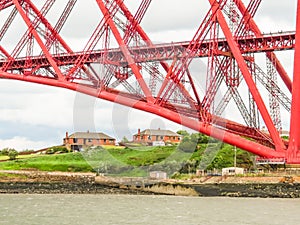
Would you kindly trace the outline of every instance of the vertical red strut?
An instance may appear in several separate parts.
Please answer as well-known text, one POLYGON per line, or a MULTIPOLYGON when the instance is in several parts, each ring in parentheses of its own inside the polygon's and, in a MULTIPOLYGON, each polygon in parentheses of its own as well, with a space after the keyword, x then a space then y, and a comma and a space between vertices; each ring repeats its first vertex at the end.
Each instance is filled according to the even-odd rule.
POLYGON ((98 5, 103 14, 105 19, 116 39, 116 40, 128 63, 128 65, 131 69, 136 77, 136 78, 140 85, 147 99, 147 101, 154 102, 154 99, 148 87, 143 78, 137 65, 131 56, 130 51, 129 51, 116 26, 113 22, 111 18, 110 13, 103 2, 104 1, 97 0, 98 5))
POLYGON ((31 29, 32 25, 31 21, 29 19, 23 9, 20 3, 16 0, 12 0, 15 6, 19 12, 23 19, 26 24, 30 30, 31 33, 34 37, 40 46, 45 55, 54 69, 59 79, 63 80, 64 79, 63 75, 58 67, 51 54, 46 47, 43 42, 38 33, 35 29, 31 29))
MULTIPOLYGON (((240 50, 238 49, 237 45, 224 17, 222 12, 217 8, 217 17, 221 27, 227 40, 231 50, 238 64, 246 82, 251 93, 259 109, 267 127, 273 140, 274 141, 276 150, 281 151, 285 148, 284 144, 283 144, 269 114, 261 96, 256 86, 255 82, 254 82, 250 73, 247 65, 242 55, 240 50)), ((214 1, 213 0, 209 0, 209 1, 212 7, 214 3, 214 1)))
MULTIPOLYGON (((289 90, 290 91, 292 91, 292 82, 289 77, 287 73, 280 62, 277 58, 274 52, 267 52, 266 54, 269 59, 270 59, 272 63, 275 67, 282 79, 285 84, 289 90)), ((250 28, 255 34, 255 35, 260 36, 262 35, 262 33, 256 24, 252 17, 247 10, 245 6, 241 0, 234 0, 237 6, 243 15, 247 15, 244 17, 247 18, 247 22, 250 28)))
POLYGON ((300 63, 299 65, 300 59, 300 0, 298 0, 297 7, 296 30, 295 50, 294 61, 294 73, 293 77, 292 100, 291 112, 290 133, 290 140, 289 147, 287 153, 287 161, 291 163, 296 162, 300 163, 299 162, 300 154, 299 150, 300 150, 300 98, 300 63))

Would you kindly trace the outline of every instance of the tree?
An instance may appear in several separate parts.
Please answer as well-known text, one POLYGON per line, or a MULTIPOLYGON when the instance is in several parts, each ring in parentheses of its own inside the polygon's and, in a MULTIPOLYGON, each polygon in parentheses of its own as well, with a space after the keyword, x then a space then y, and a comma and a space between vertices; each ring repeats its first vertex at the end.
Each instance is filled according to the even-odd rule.
POLYGON ((6 155, 7 157, 9 150, 9 148, 5 148, 1 150, 1 155, 6 155))
POLYGON ((46 154, 53 154, 58 152, 59 153, 67 153, 69 152, 67 148, 63 146, 54 146, 50 148, 49 147, 46 151, 46 154))
POLYGON ((192 134, 191 135, 191 141, 195 143, 200 143, 201 137, 200 133, 194 133, 192 134))
POLYGON ((9 149, 8 152, 8 156, 10 160, 15 160, 18 155, 19 154, 17 150, 13 149, 9 149))
POLYGON ((182 135, 184 137, 189 136, 189 133, 185 130, 181 130, 177 131, 177 134, 182 135))
POLYGON ((124 136, 121 141, 121 142, 126 143, 128 143, 129 142, 126 136, 124 136))
POLYGON ((191 140, 190 138, 186 136, 186 138, 185 136, 179 145, 178 148, 182 151, 190 153, 194 152, 197 147, 197 143, 196 143, 192 141, 191 140))

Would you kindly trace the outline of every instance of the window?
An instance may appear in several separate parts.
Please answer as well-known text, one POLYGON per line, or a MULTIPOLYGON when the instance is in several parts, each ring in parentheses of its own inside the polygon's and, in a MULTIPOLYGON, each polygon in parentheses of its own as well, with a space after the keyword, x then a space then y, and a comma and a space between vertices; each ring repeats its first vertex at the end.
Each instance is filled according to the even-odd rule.
POLYGON ((148 139, 149 140, 151 140, 151 136, 149 134, 148 139))
POLYGON ((78 139, 77 138, 73 138, 73 142, 76 143, 77 143, 78 139))
POLYGON ((160 136, 160 140, 163 140, 164 137, 162 136, 160 136))

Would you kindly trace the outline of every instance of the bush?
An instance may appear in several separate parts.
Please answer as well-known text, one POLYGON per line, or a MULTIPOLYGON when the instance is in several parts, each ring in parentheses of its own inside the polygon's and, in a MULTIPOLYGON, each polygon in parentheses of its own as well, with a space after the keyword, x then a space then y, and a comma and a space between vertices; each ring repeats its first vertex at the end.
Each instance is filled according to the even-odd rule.
POLYGON ((0 151, 0 155, 4 155, 9 157, 10 160, 15 160, 19 153, 18 151, 12 148, 5 148, 0 151))
POLYGON ((190 153, 194 152, 197 147, 197 144, 196 143, 191 141, 192 140, 184 140, 179 144, 178 148, 182 151, 190 153))
POLYGON ((124 136, 121 141, 123 143, 128 143, 129 141, 126 136, 124 136))
POLYGON ((181 130, 177 131, 177 133, 178 134, 184 137, 189 137, 189 133, 185 130, 181 130))
POLYGON ((0 151, 0 155, 4 155, 7 156, 10 149, 9 148, 5 148, 0 151))
POLYGON ((55 146, 50 148, 46 151, 46 154, 63 153, 67 153, 69 152, 67 148, 63 146, 55 146))
POLYGON ((14 149, 9 149, 8 154, 7 154, 10 160, 15 160, 19 153, 17 153, 19 152, 14 149))

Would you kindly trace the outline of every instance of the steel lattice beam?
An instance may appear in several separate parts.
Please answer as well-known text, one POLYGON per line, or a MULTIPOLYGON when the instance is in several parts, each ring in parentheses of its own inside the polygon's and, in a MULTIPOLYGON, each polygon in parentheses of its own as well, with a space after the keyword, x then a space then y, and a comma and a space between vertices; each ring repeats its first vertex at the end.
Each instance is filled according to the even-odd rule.
MULTIPOLYGON (((273 51, 290 50, 294 49, 295 41, 295 32, 289 32, 287 33, 276 33, 267 35, 257 38, 253 37, 249 38, 238 39, 237 42, 242 54, 251 53, 255 53, 273 51)), ((184 51, 188 46, 188 42, 179 42, 181 43, 161 44, 150 46, 131 47, 129 50, 135 62, 141 63, 155 61, 172 60, 175 54, 180 60, 184 51)), ((65 53, 53 55, 53 58, 57 61, 59 65, 71 65, 75 63, 77 59, 83 56, 87 56, 85 59, 85 63, 93 63, 97 62, 106 54, 106 63, 108 64, 119 65, 127 62, 119 48, 114 49, 100 50, 91 50, 88 55, 84 52, 65 53)), ((217 43, 218 49, 215 54, 219 56, 231 56, 229 49, 228 42, 224 39, 220 39, 217 43)), ((51 66, 46 57, 42 56, 32 56, 31 59, 33 67, 36 66, 46 67, 51 66)), ((211 43, 210 41, 205 41, 198 48, 195 57, 208 57, 209 47, 211 43)), ((6 70, 14 70, 23 69, 25 64, 25 59, 21 57, 14 60, 6 70)), ((0 68, 6 63, 6 59, 2 59, 0 62, 0 68)))
POLYGON ((229 143, 263 157, 276 158, 284 158, 289 163, 300 163, 300 134, 298 130, 300 114, 299 79, 300 41, 300 3, 298 4, 297 25, 296 32, 287 32, 262 34, 254 20, 254 16, 262 0, 250 1, 246 8, 242 0, 231 0, 230 4, 225 0, 208 0, 211 6, 191 41, 174 43, 154 44, 141 26, 141 22, 152 0, 142 0, 134 13, 127 6, 125 0, 94 0, 99 9, 99 22, 82 50, 74 52, 70 44, 60 34, 77 1, 69 0, 55 25, 49 23, 48 12, 56 1, 52 0, 43 0, 44 6, 38 8, 33 0, 1 0, 0 11, 11 10, 0 31, 0 40, 5 39, 7 31, 13 24, 17 14, 26 23, 25 32, 11 52, 5 44, 0 43, 0 78, 18 80, 60 87, 80 92, 158 115, 229 143), (268 110, 263 94, 255 79, 272 95, 273 100, 281 104, 289 113, 291 109, 291 138, 289 142, 282 140, 270 116, 272 109, 268 110), (243 124, 213 114, 211 107, 223 84, 228 90, 217 109, 221 113, 226 107, 232 97, 247 123, 243 124), (284 92, 279 84, 268 80, 268 75, 255 62, 255 54, 265 52, 267 57, 292 95, 292 103, 290 96, 284 92), (210 58, 210 73, 206 76, 208 86, 202 95, 196 84, 197 75, 190 65, 195 58, 210 58), (251 92, 250 98, 254 100, 255 105, 259 110, 260 114, 270 133, 262 133, 252 120, 250 103, 244 100, 242 90, 246 86, 251 92), (294 80, 290 79, 274 52, 295 49, 294 80), (98 73, 94 66, 103 66, 103 73, 98 73), (34 54, 34 48, 39 48, 39 54, 34 54), (101 41, 103 48, 96 47, 101 41), (218 37, 222 32, 222 38, 218 37), (210 32, 211 38, 207 37, 210 32))

